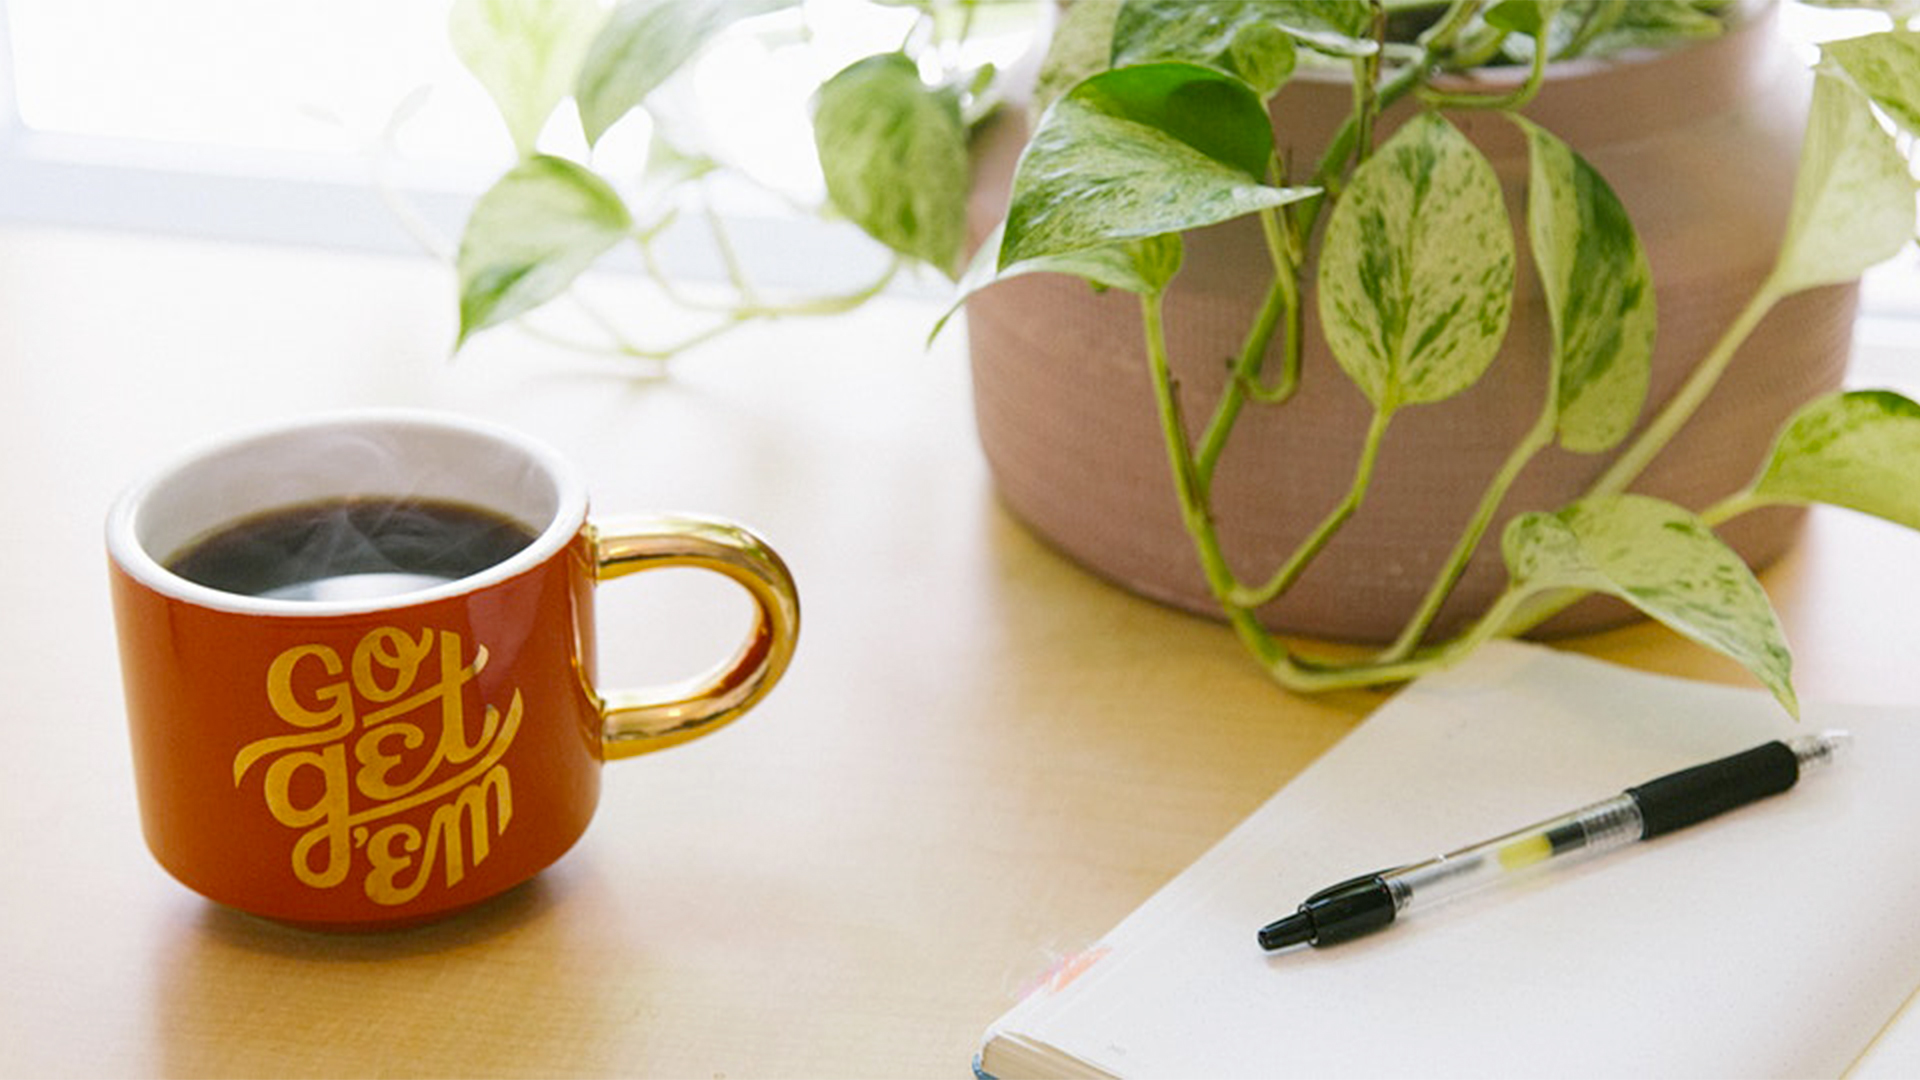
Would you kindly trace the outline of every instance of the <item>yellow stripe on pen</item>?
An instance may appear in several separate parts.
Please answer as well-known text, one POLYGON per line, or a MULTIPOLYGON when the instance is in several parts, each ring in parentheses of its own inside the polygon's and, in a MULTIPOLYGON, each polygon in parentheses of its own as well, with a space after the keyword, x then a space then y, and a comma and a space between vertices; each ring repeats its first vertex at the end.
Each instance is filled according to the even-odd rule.
POLYGON ((1499 861, 1504 870, 1513 871, 1544 861, 1553 855, 1552 842, 1545 833, 1538 833, 1502 846, 1497 853, 1499 861))

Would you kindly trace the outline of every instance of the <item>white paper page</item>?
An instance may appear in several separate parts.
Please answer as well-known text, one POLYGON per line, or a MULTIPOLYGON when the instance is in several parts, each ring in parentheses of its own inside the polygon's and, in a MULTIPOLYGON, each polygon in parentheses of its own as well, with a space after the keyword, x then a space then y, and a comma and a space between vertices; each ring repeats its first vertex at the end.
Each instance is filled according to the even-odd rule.
POLYGON ((1841 1074, 1920 983, 1920 718, 1911 711, 1807 704, 1798 727, 1764 693, 1655 677, 1536 646, 1502 644, 1485 649, 1464 667, 1406 689, 1108 937, 1104 955, 1062 991, 1022 1004, 1000 1026, 1034 1034, 1095 1066, 1125 1076, 1808 1076, 1841 1074), (1333 948, 1262 953, 1254 930, 1329 883, 1452 850, 1615 794, 1624 787, 1784 736, 1831 727, 1851 728, 1856 742, 1843 760, 1790 791, 1691 828, 1510 887, 1496 886, 1404 917, 1386 932, 1333 948))
POLYGON ((1909 997, 1903 1009, 1879 1034, 1868 1051, 1846 1073, 1847 1080, 1912 1080, 1920 1075, 1920 987, 1909 997))

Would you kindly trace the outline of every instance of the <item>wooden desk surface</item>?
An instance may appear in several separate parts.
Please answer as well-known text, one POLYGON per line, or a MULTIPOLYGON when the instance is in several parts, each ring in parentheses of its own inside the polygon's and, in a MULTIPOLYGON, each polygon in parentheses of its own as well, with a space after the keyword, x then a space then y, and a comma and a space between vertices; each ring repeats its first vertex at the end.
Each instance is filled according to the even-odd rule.
MULTIPOLYGON (((1290 698, 1261 679, 1223 628, 1119 593, 1048 551, 997 507, 971 430, 962 334, 922 350, 931 304, 889 300, 849 319, 761 328, 687 361, 673 383, 636 385, 616 363, 497 333, 452 362, 450 276, 425 261, 13 228, 0 231, 0 484, 11 510, 0 538, 0 689, 8 705, 0 739, 0 1075, 555 1075, 964 1077, 981 1031, 1052 961, 1093 941, 1354 725, 1378 697, 1290 698), (755 523, 783 550, 801 582, 806 622, 794 669, 757 713, 721 735, 665 754, 610 765, 601 813, 580 846, 538 881, 469 916, 412 933, 336 938, 291 931, 211 906, 176 884, 148 857, 138 832, 99 531, 118 488, 196 438, 267 418, 367 403, 451 408, 511 423, 551 441, 586 466, 599 509, 701 509, 755 523)), ((1820 511, 1799 550, 1767 576, 1795 643, 1802 696, 1920 703, 1920 538, 1849 514, 1820 511)), ((602 623, 611 682, 662 679, 715 659, 745 615, 726 588, 683 576, 606 590, 602 623)), ((1742 673, 1655 627, 1639 626, 1572 645, 1649 669, 1739 683, 1742 673)))

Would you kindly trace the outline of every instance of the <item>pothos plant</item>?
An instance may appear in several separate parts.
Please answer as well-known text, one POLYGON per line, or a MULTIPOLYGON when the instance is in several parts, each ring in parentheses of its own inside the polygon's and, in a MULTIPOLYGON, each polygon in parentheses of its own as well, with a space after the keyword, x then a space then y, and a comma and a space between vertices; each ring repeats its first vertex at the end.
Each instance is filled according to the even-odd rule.
MULTIPOLYGON (((639 253, 643 275, 666 300, 700 319, 699 327, 676 338, 633 333, 617 319, 587 308, 601 336, 580 344, 647 362, 646 372, 660 373, 666 361, 740 327, 765 320, 844 313, 881 292, 904 268, 931 266, 951 277, 960 256, 969 179, 968 130, 993 107, 993 67, 967 63, 961 45, 978 23, 1031 23, 1045 0, 844 0, 827 5, 788 0, 454 0, 448 34, 459 58, 491 94, 516 149, 518 159, 475 203, 455 257, 460 293, 459 347, 478 332, 522 317, 571 291, 577 276, 618 249, 639 253), (833 294, 795 296, 761 288, 715 203, 729 194, 791 203, 794 194, 732 161, 699 113, 695 80, 701 64, 723 40, 754 39, 762 62, 814 49, 818 23, 861 6, 902 26, 899 48, 853 63, 818 87, 812 115, 827 198, 825 205, 797 208, 847 220, 874 238, 890 257, 870 281, 833 294), (665 236, 685 217, 703 217, 725 278, 720 289, 688 290, 661 258, 665 236), (609 133, 636 114, 652 125, 643 173, 622 176, 597 161, 609 133), (577 151, 562 154, 542 144, 556 126, 571 126, 577 151), (578 124, 562 125, 553 115, 570 98, 578 124)), ((751 68, 721 73, 731 85, 759 91, 774 114, 794 86, 751 68)))
MULTIPOLYGON (((1762 586, 1713 527, 1759 506, 1829 502, 1920 528, 1920 406, 1890 391, 1845 392, 1809 402, 1785 425, 1760 471, 1744 488, 1697 512, 1628 489, 1708 396, 1760 319, 1786 295, 1855 278, 1915 238, 1914 138, 1920 131, 1920 36, 1890 3, 1891 29, 1822 46, 1786 237, 1772 272, 1671 399, 1640 427, 1656 320, 1650 269, 1626 212, 1596 169, 1523 112, 1556 59, 1716 32, 1731 5, 1710 0, 1463 0, 1389 3, 1337 0, 1074 0, 1056 35, 1039 90, 1044 106, 1015 172, 1006 220, 960 280, 960 296, 1025 273, 1064 273, 1138 296, 1143 346, 1181 515, 1220 610, 1262 668, 1285 687, 1308 691, 1399 681, 1454 662, 1491 638, 1525 632, 1585 593, 1607 593, 1743 664, 1793 712, 1790 653, 1762 586), (1524 229, 1550 319, 1549 380, 1537 418, 1500 467, 1426 595, 1395 641, 1359 658, 1314 656, 1265 629, 1256 611, 1288 589, 1337 536, 1367 495, 1377 450, 1398 413, 1439 405, 1480 381, 1505 338, 1520 262, 1493 167, 1453 122, 1462 110, 1498 114, 1522 133, 1531 155, 1524 229), (1210 484, 1237 422, 1250 409, 1284 409, 1300 381, 1309 273, 1321 332, 1338 367, 1373 407, 1349 490, 1287 559, 1252 579, 1228 563, 1215 528, 1210 484), (1253 217, 1266 240, 1268 264, 1246 269, 1266 284, 1229 379, 1207 415, 1189 416, 1173 379, 1161 306, 1181 263, 1183 231, 1253 217), (1345 67, 1353 89, 1351 114, 1318 162, 1279 161, 1273 149, 1272 99, 1307 64, 1345 67), (1565 507, 1494 520, 1503 497, 1534 456, 1551 447, 1618 455, 1589 491, 1565 507), (1475 550, 1497 536, 1510 583, 1482 614, 1449 640, 1431 640, 1432 621, 1475 550), (1488 95, 1456 76, 1494 63, 1517 66, 1511 89, 1488 95), (1382 139, 1382 115, 1399 105, 1415 113, 1382 139)), ((813 116, 828 195, 836 208, 902 257, 952 269, 963 223, 969 109, 981 101, 979 73, 935 68, 904 50, 858 60, 820 87, 813 116)), ((550 300, 608 248, 645 236, 612 185, 585 166, 523 146, 523 160, 478 203, 459 252, 463 336, 550 300)), ((648 95, 722 25, 771 5, 627 0, 591 33, 529 113, 542 121, 562 95, 574 93, 589 137, 648 95)), ((505 47, 497 5, 473 5, 493 12, 489 49, 505 47)))

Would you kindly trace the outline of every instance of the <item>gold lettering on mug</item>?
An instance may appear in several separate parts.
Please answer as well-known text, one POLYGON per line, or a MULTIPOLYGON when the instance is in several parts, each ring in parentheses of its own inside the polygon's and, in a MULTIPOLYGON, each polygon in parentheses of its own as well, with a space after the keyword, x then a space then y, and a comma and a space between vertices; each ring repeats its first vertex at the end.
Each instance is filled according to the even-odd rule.
POLYGON ((374 902, 392 906, 414 900, 436 879, 449 889, 485 860, 513 817, 511 777, 502 759, 519 731, 524 703, 515 689, 505 711, 483 704, 476 721, 467 705, 468 686, 488 662, 484 645, 467 655, 462 637, 453 631, 424 629, 413 635, 389 626, 365 633, 347 658, 326 644, 297 645, 280 653, 266 670, 266 698, 275 715, 295 731, 255 740, 240 749, 232 762, 236 787, 264 759, 262 796, 275 821, 301 832, 289 854, 295 879, 318 890, 337 887, 353 872, 355 850, 365 851, 363 890, 374 902))

